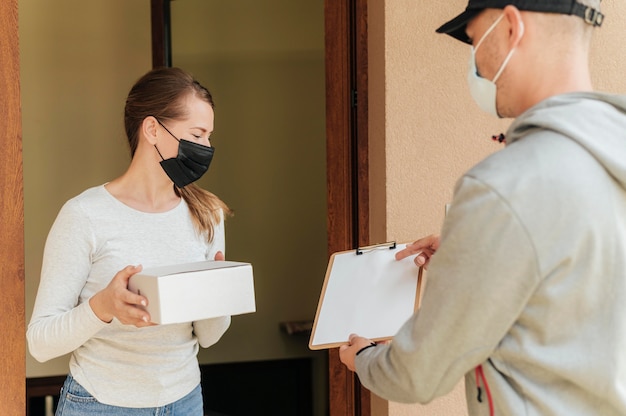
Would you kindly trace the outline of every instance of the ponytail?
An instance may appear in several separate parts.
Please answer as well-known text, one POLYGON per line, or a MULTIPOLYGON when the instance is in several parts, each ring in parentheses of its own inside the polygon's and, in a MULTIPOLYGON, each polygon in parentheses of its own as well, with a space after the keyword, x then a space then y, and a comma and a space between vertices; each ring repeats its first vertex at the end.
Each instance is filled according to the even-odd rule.
POLYGON ((232 216, 233 212, 225 203, 212 193, 199 187, 193 183, 181 188, 174 186, 175 192, 184 199, 187 204, 195 227, 200 234, 205 234, 208 242, 212 241, 214 237, 214 228, 227 216, 232 216))

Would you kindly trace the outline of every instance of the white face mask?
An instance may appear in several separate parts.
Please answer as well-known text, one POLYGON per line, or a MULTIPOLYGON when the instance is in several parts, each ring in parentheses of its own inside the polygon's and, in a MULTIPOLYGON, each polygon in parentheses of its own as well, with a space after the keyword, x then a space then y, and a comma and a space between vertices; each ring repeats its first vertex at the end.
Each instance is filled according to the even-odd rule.
POLYGON ((468 82, 471 95, 475 101, 482 110, 495 116, 499 117, 496 106, 496 95, 497 91, 495 83, 499 78, 516 48, 513 48, 506 57, 492 81, 482 77, 478 73, 476 65, 475 55, 476 51, 484 40, 493 30, 505 15, 502 14, 490 27, 485 33, 475 47, 472 46, 468 72, 468 82))

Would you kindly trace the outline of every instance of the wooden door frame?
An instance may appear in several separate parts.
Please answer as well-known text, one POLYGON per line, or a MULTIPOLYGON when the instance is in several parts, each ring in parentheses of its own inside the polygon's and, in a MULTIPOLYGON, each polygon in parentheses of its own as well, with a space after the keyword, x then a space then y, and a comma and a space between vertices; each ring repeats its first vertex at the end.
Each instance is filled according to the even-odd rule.
MULTIPOLYGON (((368 244, 369 235, 368 214, 367 95, 367 0, 325 0, 325 10, 327 163, 328 253, 368 244)), ((6 376, 0 378, 0 404, 5 414, 22 414, 25 408, 25 300, 24 215, 21 113, 19 74, 18 0, 5 0, 0 7, 0 58, 3 63, 0 78, 0 145, 3 151, 0 167, 0 229, 3 235, 0 241, 0 290, 3 295, 0 348, 3 353, 0 363, 6 376)), ((329 395, 331 416, 366 416, 370 414, 369 393, 359 385, 358 379, 339 362, 336 349, 329 352, 329 395)), ((163 61, 163 56, 155 58, 163 61)))
MULTIPOLYGON (((327 171, 327 210, 328 254, 369 244, 369 200, 368 141, 367 0, 325 0, 325 41, 326 97, 327 171)), ((370 393, 361 386, 355 374, 347 370, 339 360, 337 348, 329 351, 329 398, 330 416, 370 416, 370 393)))
POLYGON ((0 327, 0 343, 2 376, 0 378, 0 407, 3 414, 12 415, 24 414, 25 404, 25 317, 24 227, 21 114, 19 74, 18 7, 17 0, 4 0, 0 8, 0 61, 2 65, 0 72, 0 149, 2 149, 2 162, 0 166, 0 272, 0 291, 2 298, 0 305, 1 320, 0 327))
POLYGON ((151 0, 150 9, 151 7, 151 33, 152 65, 153 68, 162 67, 170 67, 172 63, 171 34, 171 4, 170 0, 151 0))

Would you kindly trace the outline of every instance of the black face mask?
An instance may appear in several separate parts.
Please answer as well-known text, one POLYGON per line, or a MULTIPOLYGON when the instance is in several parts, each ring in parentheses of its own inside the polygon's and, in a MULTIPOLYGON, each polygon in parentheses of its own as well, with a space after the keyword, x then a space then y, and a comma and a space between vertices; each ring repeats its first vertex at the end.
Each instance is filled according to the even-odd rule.
POLYGON ((162 127, 175 139, 179 142, 178 155, 174 158, 164 159, 155 144, 155 148, 163 160, 160 163, 165 172, 179 189, 199 179, 208 169, 214 153, 214 148, 210 146, 206 146, 186 140, 176 138, 161 122, 157 120, 162 127))

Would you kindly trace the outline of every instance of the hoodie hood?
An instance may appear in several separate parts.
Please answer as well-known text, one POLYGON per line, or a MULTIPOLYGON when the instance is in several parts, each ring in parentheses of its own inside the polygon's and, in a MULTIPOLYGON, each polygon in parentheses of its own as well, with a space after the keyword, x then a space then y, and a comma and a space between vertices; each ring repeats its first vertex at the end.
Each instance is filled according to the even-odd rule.
POLYGON ((576 142, 583 147, 599 161, 610 174, 620 183, 622 187, 626 188, 626 96, 593 92, 579 92, 555 96, 545 100, 526 111, 513 122, 509 128, 506 135, 507 146, 539 129, 553 131, 561 134, 576 142))

